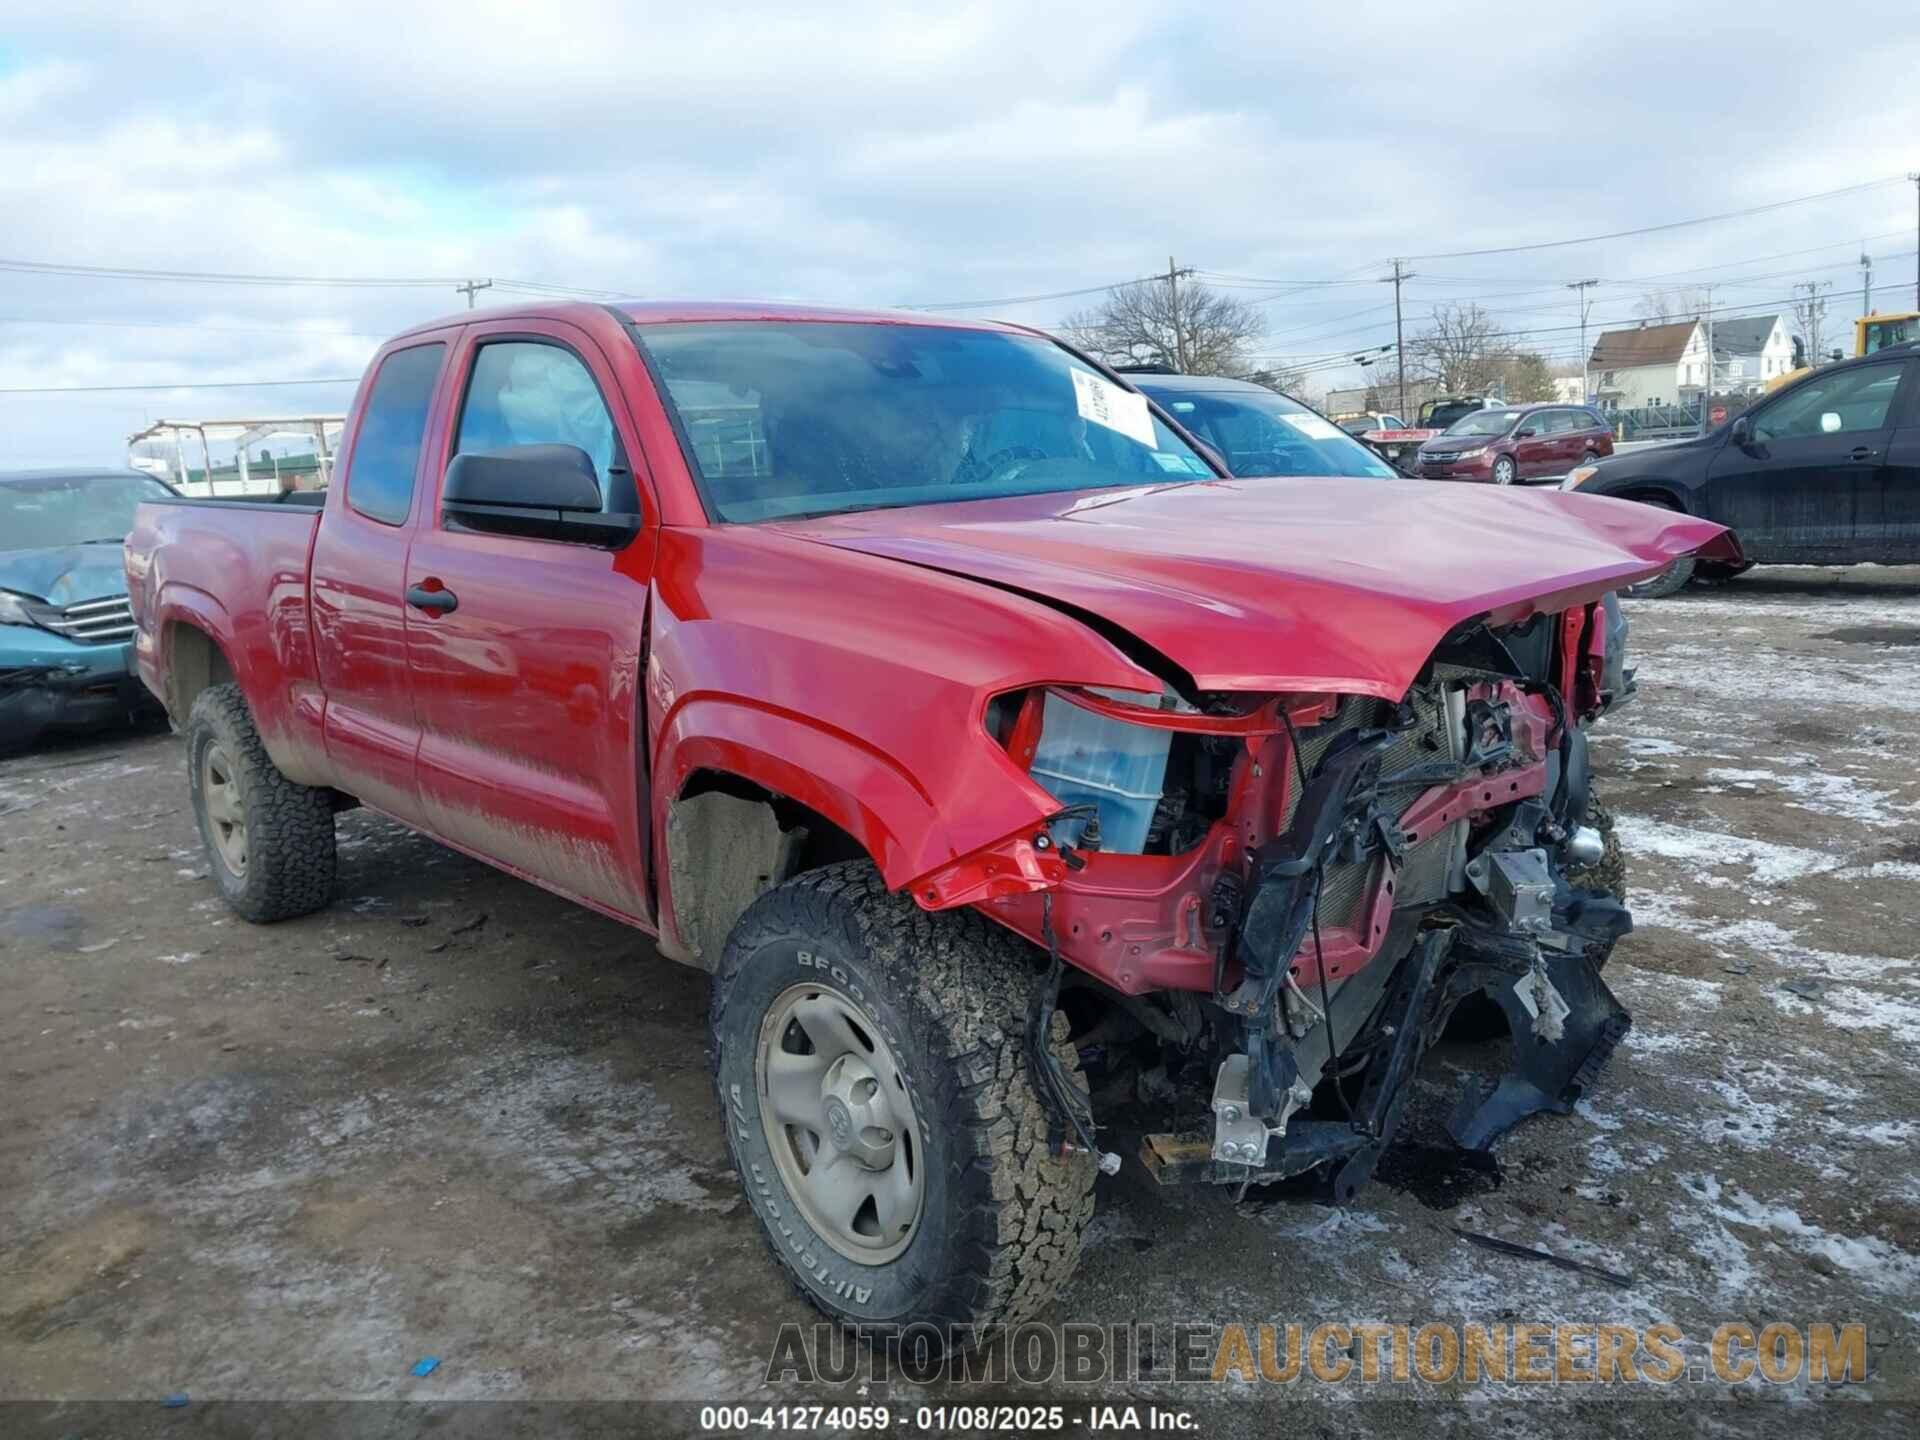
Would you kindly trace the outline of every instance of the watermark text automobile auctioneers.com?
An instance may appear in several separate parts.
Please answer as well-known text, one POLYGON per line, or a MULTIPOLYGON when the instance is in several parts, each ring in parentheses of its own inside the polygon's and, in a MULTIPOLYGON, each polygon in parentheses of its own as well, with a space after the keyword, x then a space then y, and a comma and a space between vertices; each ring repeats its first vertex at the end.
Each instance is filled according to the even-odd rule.
POLYGON ((764 1374, 768 1383, 890 1383, 1089 1384, 1101 1383, 1403 1385, 1566 1385, 1663 1386, 1678 1382, 1838 1384, 1867 1379, 1867 1339, 1864 1325, 1725 1322, 1702 1336, 1670 1324, 1557 1323, 1304 1323, 1022 1326, 1000 1334, 942 1336, 931 1327, 909 1327, 897 1346, 867 1345, 832 1324, 782 1326, 764 1374))

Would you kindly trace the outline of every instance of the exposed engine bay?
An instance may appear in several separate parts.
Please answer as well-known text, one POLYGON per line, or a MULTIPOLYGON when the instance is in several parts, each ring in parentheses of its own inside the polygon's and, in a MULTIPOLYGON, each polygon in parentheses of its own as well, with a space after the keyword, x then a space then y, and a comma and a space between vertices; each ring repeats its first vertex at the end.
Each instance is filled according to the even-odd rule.
MULTIPOLYGON (((1601 965, 1632 923, 1622 897, 1583 878, 1606 844, 1589 819, 1591 783, 1584 723, 1632 695, 1622 615, 1613 599, 1500 629, 1474 622, 1449 635, 1398 703, 1361 696, 1276 697, 1250 707, 1244 699, 1202 696, 1167 718, 1166 779, 1148 814, 1070 803, 1044 838, 1070 866, 1068 883, 1041 903, 1037 937, 1054 953, 1055 979, 1035 1005, 1053 1006, 1062 950, 1122 994, 1067 971, 1063 1009, 1094 1018, 1076 1038, 1084 1058, 1102 1062, 1135 1037, 1151 1064, 1137 1091, 1156 1092, 1183 1128, 1145 1130, 1139 1157, 1160 1182, 1264 1183, 1320 1169, 1336 1202, 1351 1199, 1395 1136, 1419 1062, 1463 1004, 1503 1017, 1513 1041, 1506 1073, 1474 1078, 1447 1124, 1457 1146, 1480 1152, 1529 1114, 1570 1111, 1628 1030, 1630 1018, 1601 979, 1601 965), (1109 915, 1121 890, 1155 870, 1178 872, 1153 892, 1166 933, 1148 919, 1121 928, 1126 950, 1104 975, 1082 958, 1095 895, 1109 915), (1208 1075, 1207 1124, 1195 1126, 1178 1093, 1208 1075), (1132 825, 1128 854, 1102 853, 1103 835, 1132 825)), ((1092 1100, 1040 1079, 1063 1144, 1095 1147, 1092 1100)))

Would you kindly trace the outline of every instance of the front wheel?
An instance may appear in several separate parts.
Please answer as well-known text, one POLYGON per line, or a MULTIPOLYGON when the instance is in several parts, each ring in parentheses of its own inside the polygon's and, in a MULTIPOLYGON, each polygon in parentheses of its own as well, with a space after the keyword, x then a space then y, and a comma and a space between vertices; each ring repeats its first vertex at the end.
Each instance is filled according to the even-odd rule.
POLYGON ((1736 564, 1703 561, 1698 563, 1695 573, 1695 578, 1708 583, 1723 583, 1734 579, 1752 569, 1755 562, 1747 561, 1736 564))
MULTIPOLYGON (((1694 556, 1688 555, 1674 561, 1663 571, 1649 579, 1624 588, 1622 592, 1625 596, 1638 599, 1663 598, 1679 593, 1693 580, 1698 561, 1694 556)), ((1646 500, 1641 502, 1655 508, 1681 514, 1677 507, 1658 500, 1646 500)))
POLYGON ((1507 486, 1514 484, 1517 474, 1517 465, 1511 457, 1501 456, 1496 459, 1492 468, 1492 482, 1497 485, 1507 486))
MULTIPOLYGON (((759 897, 730 936, 714 991, 712 1026, 716 1085, 731 1154, 769 1246, 805 1299, 833 1318, 885 1339, 926 1323, 949 1345, 957 1328, 1014 1325, 1038 1314, 1072 1274, 1093 1205, 1094 1159, 1083 1152, 1051 1153, 1046 1114, 1029 1084, 1024 1041, 1027 1001, 1037 973, 1030 947, 971 912, 927 914, 904 895, 890 895, 872 866, 859 861, 805 873, 759 897)), ((1052 1050, 1077 1084, 1079 1064, 1056 1014, 1052 1050)))

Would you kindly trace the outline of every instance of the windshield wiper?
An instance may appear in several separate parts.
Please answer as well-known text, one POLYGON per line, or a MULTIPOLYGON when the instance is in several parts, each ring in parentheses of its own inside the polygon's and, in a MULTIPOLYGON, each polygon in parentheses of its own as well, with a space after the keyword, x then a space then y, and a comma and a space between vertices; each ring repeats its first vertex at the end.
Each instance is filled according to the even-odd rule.
POLYGON ((124 544, 125 536, 110 536, 83 540, 75 543, 85 545, 124 544))

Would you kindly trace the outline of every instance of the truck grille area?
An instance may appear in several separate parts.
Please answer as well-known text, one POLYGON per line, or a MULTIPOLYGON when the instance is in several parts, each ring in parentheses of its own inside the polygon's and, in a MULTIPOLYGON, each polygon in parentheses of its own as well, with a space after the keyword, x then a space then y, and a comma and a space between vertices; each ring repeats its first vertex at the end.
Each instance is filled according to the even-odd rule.
MULTIPOLYGON (((1450 736, 1443 694, 1437 688, 1415 690, 1410 698, 1419 723, 1396 736, 1382 753, 1381 772, 1384 776, 1424 762, 1459 757, 1465 737, 1450 736)), ((1436 903, 1448 894, 1449 858, 1457 827, 1446 825, 1406 851, 1394 899, 1396 906, 1436 903)), ((1328 865, 1320 894, 1320 924, 1329 927, 1347 927, 1356 923, 1360 908, 1386 860, 1376 857, 1365 862, 1328 865)), ((1349 698, 1334 717, 1301 736, 1301 758, 1309 777, 1337 737, 1355 728, 1388 726, 1395 720, 1395 707, 1383 701, 1349 698)), ((1289 798, 1283 825, 1290 822, 1299 795, 1297 784, 1289 798)), ((1401 803, 1410 803, 1417 791, 1400 795, 1401 803)))
POLYGON ((63 607, 37 605, 29 607, 29 613, 42 628, 80 644, 105 644, 122 642, 131 638, 135 632, 130 599, 123 595, 79 602, 63 607))

